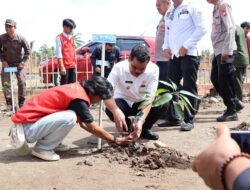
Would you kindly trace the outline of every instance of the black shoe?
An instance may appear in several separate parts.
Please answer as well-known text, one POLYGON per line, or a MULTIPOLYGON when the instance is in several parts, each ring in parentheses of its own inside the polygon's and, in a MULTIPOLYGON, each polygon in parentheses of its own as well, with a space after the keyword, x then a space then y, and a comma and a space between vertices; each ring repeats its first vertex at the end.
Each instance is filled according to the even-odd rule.
POLYGON ((180 126, 181 125, 181 121, 177 120, 166 120, 162 122, 157 124, 159 128, 160 127, 165 127, 180 126))
POLYGON ((181 125, 181 126, 180 130, 183 131, 191 131, 194 127, 195 126, 191 123, 187 122, 188 123, 183 122, 181 125))
POLYGON ((144 139, 153 140, 158 140, 159 139, 159 135, 154 132, 153 132, 150 130, 145 130, 143 131, 142 132, 140 138, 144 139))
POLYGON ((236 107, 236 112, 237 112, 241 111, 244 107, 244 103, 243 102, 239 100, 238 102, 237 100, 236 107))
POLYGON ((24 105, 25 99, 26 98, 19 98, 18 100, 19 104, 19 108, 20 108, 24 105))
POLYGON ((237 113, 231 112, 226 111, 223 115, 217 118, 218 123, 219 122, 234 121, 238 121, 238 118, 237 113))

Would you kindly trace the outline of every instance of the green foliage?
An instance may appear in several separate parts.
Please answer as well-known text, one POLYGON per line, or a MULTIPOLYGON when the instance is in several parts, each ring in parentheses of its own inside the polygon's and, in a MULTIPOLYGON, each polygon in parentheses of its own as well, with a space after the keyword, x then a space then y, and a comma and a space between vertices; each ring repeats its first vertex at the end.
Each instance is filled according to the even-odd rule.
POLYGON ((76 49, 77 48, 83 45, 84 43, 83 39, 82 41, 81 38, 82 34, 81 33, 77 33, 73 35, 75 40, 76 45, 76 49))
POLYGON ((158 82, 162 83, 167 86, 171 89, 171 91, 161 88, 163 89, 159 89, 154 93, 156 94, 151 94, 147 92, 141 92, 144 96, 144 101, 140 104, 139 109, 143 109, 149 105, 152 104, 152 107, 155 107, 162 106, 173 99, 174 96, 177 97, 178 101, 173 100, 174 107, 178 115, 182 118, 184 118, 184 109, 186 109, 190 114, 191 110, 191 109, 195 111, 195 110, 192 106, 188 98, 186 97, 189 96, 198 99, 199 99, 199 97, 187 91, 183 90, 178 91, 178 88, 176 84, 171 81, 170 83, 164 81, 160 81, 158 82))
POLYGON ((49 56, 53 56, 55 51, 55 50, 54 46, 50 47, 49 48, 47 44, 43 44, 40 48, 38 52, 39 52, 40 56, 45 56, 45 55, 49 56))

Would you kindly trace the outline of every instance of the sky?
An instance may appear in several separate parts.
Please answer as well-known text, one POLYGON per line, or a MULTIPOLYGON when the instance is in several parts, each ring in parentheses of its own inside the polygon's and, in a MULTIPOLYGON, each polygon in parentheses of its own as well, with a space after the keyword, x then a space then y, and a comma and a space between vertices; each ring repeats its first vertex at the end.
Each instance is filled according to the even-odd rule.
MULTIPOLYGON (((80 0, 11 0, 1 0, 0 7, 0 34, 5 33, 4 23, 7 18, 14 19, 17 23, 17 32, 25 37, 29 41, 35 41, 34 48, 37 51, 43 44, 47 44, 50 47, 55 45, 55 37, 62 32, 62 20, 66 18, 72 18, 76 23, 77 27, 74 32, 82 34, 82 39, 86 42, 92 38, 92 34, 105 34, 128 35, 134 35, 155 36, 156 25, 159 23, 160 16, 156 9, 155 4, 156 0, 80 0)), ((213 6, 205 0, 192 0, 192 2, 196 3, 205 19, 206 24, 208 27, 208 32, 201 43, 201 49, 211 49, 211 43, 210 39, 212 11, 213 6)), ((239 24, 244 21, 250 21, 250 13, 249 9, 250 5, 250 0, 226 0, 232 6, 235 23, 239 24)))

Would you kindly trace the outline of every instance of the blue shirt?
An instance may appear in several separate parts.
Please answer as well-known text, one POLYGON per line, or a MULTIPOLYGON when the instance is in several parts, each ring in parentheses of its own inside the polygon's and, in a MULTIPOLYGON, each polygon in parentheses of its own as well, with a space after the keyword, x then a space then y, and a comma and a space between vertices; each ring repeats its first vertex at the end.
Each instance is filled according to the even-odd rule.
POLYGON ((250 168, 248 168, 239 175, 234 182, 233 189, 234 190, 250 190, 250 168))

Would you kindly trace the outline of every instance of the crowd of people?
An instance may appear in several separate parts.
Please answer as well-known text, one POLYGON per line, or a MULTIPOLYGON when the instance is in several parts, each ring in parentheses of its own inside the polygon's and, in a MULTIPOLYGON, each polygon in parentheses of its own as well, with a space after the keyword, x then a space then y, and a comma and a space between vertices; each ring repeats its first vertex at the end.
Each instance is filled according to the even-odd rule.
MULTIPOLYGON (((102 55, 102 48, 98 46, 93 52, 91 57, 94 73, 91 79, 80 82, 76 82, 76 75, 75 40, 72 33, 76 26, 75 22, 71 19, 63 19, 63 32, 56 37, 56 56, 58 60, 61 78, 61 85, 44 91, 25 102, 25 76, 24 67, 30 55, 30 48, 25 38, 15 32, 16 28, 16 22, 10 19, 6 20, 5 25, 6 33, 0 36, 0 57, 3 67, 1 76, 7 107, 12 107, 9 74, 4 72, 5 67, 17 67, 18 93, 19 108, 11 118, 14 124, 11 130, 11 138, 17 138, 23 131, 24 143, 36 143, 31 154, 43 160, 55 161, 60 159, 58 151, 65 151, 70 148, 62 142, 69 132, 77 123, 84 129, 110 143, 114 143, 119 145, 128 144, 140 138, 152 140, 159 140, 159 135, 152 131, 152 127, 161 118, 163 122, 158 123, 158 127, 180 126, 180 131, 190 131, 194 128, 195 116, 199 109, 199 100, 191 96, 186 96, 193 110, 184 109, 184 119, 180 118, 175 109, 173 101, 178 101, 175 95, 172 100, 159 107, 152 107, 152 103, 141 109, 140 105, 144 100, 143 91, 153 95, 158 88, 165 88, 171 91, 167 86, 157 80, 176 83, 178 89, 187 91, 197 96, 197 78, 200 62, 200 52, 198 44, 207 32, 203 16, 194 3, 190 3, 185 0, 156 0, 156 7, 160 15, 162 16, 157 27, 155 49, 156 65, 150 61, 151 56, 147 48, 142 45, 137 45, 132 49, 128 60, 123 61, 118 47, 111 43, 105 44, 105 58, 104 77, 100 77, 102 68, 100 62, 102 55), (130 133, 126 136, 114 135, 97 126, 89 109, 90 104, 97 104, 100 100, 104 100, 107 115, 115 124, 118 134, 130 133), (135 122, 131 122, 129 116, 135 116, 135 122)), ((235 24, 232 14, 232 8, 225 0, 206 0, 215 7, 211 14, 213 18, 211 38, 214 51, 211 74, 211 81, 214 87, 223 100, 226 109, 221 116, 217 118, 217 122, 234 121, 238 120, 237 112, 244 108, 242 88, 246 75, 247 67, 249 63, 250 38, 248 34, 250 27, 250 22, 244 22, 239 26, 235 24)), ((193 164, 193 170, 200 175, 208 186, 214 189, 249 189, 250 163, 250 156, 240 152, 239 146, 230 137, 227 126, 218 128, 218 136, 213 144, 197 156, 193 164)))

